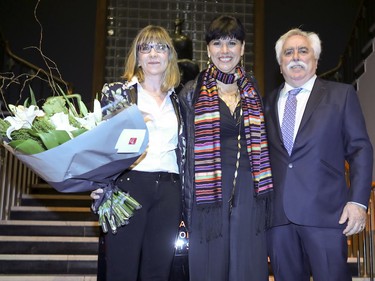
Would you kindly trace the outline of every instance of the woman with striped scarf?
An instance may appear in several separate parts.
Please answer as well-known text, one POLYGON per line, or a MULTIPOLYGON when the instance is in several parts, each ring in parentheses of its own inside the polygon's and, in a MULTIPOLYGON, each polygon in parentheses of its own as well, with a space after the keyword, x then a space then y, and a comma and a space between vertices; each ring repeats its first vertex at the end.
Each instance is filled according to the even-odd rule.
POLYGON ((179 95, 186 127, 187 149, 184 183, 184 203, 185 207, 184 218, 189 231, 189 272, 191 281, 268 281, 268 265, 265 238, 265 230, 269 221, 270 196, 272 192, 272 181, 267 140, 261 98, 256 86, 254 77, 246 73, 241 64, 245 46, 245 29, 237 18, 230 16, 220 16, 212 21, 206 33, 206 38, 209 61, 208 68, 200 73, 196 79, 188 83, 179 95))

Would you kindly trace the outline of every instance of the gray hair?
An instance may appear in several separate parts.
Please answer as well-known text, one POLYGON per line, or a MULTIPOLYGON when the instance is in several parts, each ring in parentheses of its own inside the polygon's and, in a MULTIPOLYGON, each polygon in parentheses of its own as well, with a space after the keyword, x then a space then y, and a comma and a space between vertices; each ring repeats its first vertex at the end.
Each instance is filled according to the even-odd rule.
POLYGON ((286 40, 290 37, 296 35, 302 36, 306 38, 310 43, 313 49, 315 58, 317 60, 319 59, 321 51, 321 41, 319 37, 316 33, 312 32, 306 32, 298 28, 295 28, 290 30, 281 36, 277 41, 275 45, 276 57, 277 60, 280 66, 281 60, 281 56, 282 48, 286 40))

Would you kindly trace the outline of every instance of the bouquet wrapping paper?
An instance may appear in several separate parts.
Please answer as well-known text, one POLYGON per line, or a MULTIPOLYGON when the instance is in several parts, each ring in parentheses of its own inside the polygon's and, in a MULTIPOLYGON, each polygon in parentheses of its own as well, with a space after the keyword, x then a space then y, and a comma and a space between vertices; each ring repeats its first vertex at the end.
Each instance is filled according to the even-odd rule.
POLYGON ((90 191, 107 185, 114 181, 119 174, 133 164, 141 155, 146 149, 148 142, 148 135, 147 128, 142 115, 135 104, 124 109, 109 119, 101 123, 96 127, 54 148, 40 153, 29 155, 23 154, 4 144, 16 157, 54 188, 60 192, 81 192, 90 191), (131 153, 119 153, 115 147, 120 135, 124 129, 134 129, 145 130, 145 135, 143 139, 135 141, 142 141, 139 151, 131 153))

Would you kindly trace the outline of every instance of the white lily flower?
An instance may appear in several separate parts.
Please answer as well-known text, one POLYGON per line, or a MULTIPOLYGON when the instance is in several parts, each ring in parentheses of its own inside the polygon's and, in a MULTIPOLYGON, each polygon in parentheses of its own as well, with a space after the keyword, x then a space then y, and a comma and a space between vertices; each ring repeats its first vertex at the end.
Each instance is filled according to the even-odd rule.
POLYGON ((96 116, 95 113, 88 113, 85 117, 81 118, 75 117, 76 120, 80 123, 82 127, 88 130, 90 130, 97 126, 96 116))
POLYGON ((94 102, 94 106, 93 111, 95 118, 96 122, 99 123, 102 121, 102 112, 101 105, 99 101, 100 100, 95 99, 94 102))
POLYGON ((82 118, 75 117, 75 118, 81 125, 83 127, 88 130, 90 130, 97 126, 102 120, 102 112, 100 103, 96 98, 94 101, 94 109, 92 113, 90 112, 88 113, 82 118))
POLYGON ((21 105, 17 106, 17 107, 13 105, 9 105, 9 107, 10 111, 15 115, 13 116, 9 116, 4 119, 5 120, 9 122, 11 124, 9 128, 7 129, 6 134, 9 139, 13 139, 11 137, 11 133, 16 130, 18 130, 22 128, 30 129, 34 120, 36 117, 40 117, 45 115, 45 113, 36 106, 32 105, 29 107, 25 107, 21 105))
POLYGON ((76 130, 78 128, 76 128, 69 123, 69 119, 68 115, 62 112, 58 112, 60 113, 56 113, 52 116, 50 118, 51 123, 56 127, 56 130, 64 130, 68 132, 76 130))

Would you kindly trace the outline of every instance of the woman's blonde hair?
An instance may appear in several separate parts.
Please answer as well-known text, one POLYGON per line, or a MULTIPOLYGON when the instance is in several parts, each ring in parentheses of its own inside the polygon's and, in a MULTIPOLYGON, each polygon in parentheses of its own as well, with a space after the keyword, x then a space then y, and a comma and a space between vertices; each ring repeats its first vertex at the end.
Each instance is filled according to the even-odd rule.
POLYGON ((161 91, 165 92, 172 88, 177 87, 180 82, 180 75, 179 68, 177 62, 177 54, 173 46, 172 40, 168 33, 164 28, 159 26, 149 25, 142 29, 137 35, 133 41, 132 45, 129 51, 125 64, 125 69, 124 73, 122 77, 129 82, 135 75, 140 83, 144 81, 144 73, 142 69, 138 64, 138 46, 143 43, 147 43, 152 42, 166 44, 169 46, 168 53, 169 51, 168 61, 168 65, 162 80, 161 91))

